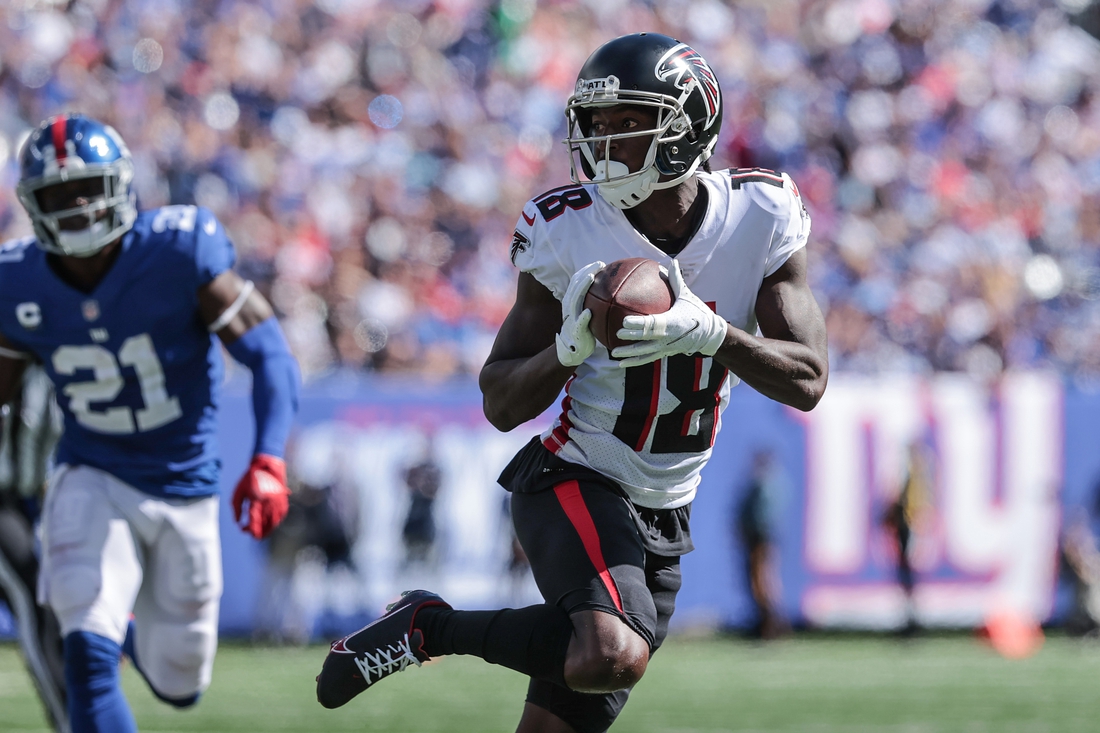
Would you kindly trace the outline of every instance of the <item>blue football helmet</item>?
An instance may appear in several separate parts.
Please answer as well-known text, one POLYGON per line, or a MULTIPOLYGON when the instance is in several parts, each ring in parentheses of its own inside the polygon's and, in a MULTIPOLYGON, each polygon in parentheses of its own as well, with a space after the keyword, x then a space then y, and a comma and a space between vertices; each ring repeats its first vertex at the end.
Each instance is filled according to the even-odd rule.
POLYGON ((78 114, 50 117, 29 136, 20 156, 20 181, 17 186, 17 195, 32 221, 38 246, 48 252, 65 256, 86 257, 95 254, 131 229, 137 216, 136 198, 130 187, 134 173, 134 165, 128 149, 122 139, 112 127, 78 114), (86 179, 102 179, 103 192, 85 205, 58 211, 43 211, 37 194, 48 187, 86 179), (85 216, 88 223, 83 229, 61 228, 61 221, 85 216))

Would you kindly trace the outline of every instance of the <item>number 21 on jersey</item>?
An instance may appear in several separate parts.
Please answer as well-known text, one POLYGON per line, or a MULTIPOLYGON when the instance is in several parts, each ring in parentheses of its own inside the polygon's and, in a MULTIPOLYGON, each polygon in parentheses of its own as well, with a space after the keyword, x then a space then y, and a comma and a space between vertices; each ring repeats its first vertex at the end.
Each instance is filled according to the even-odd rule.
POLYGON ((126 339, 122 344, 117 357, 101 345, 61 346, 52 354, 52 366, 57 374, 70 376, 82 369, 93 370, 94 381, 75 382, 65 385, 62 391, 69 399, 69 408, 79 424, 96 432, 119 435, 156 429, 180 417, 182 413, 178 398, 168 396, 165 384, 165 375, 149 334, 142 334, 126 339), (132 367, 137 375, 144 406, 136 411, 124 405, 93 410, 92 403, 112 402, 123 389, 124 383, 120 366, 132 367))

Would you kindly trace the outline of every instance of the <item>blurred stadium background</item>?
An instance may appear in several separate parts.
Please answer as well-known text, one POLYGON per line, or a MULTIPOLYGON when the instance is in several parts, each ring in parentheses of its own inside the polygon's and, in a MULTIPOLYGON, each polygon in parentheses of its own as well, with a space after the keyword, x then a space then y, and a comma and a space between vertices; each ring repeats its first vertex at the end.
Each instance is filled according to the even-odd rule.
MULTIPOLYGON (((711 62, 723 87, 727 112, 715 165, 787 170, 798 184, 813 218, 810 279, 827 318, 833 376, 823 403, 809 416, 781 408, 743 386, 736 390, 692 517, 698 550, 687 558, 674 629, 679 632, 751 631, 759 621, 749 593, 739 514, 757 466, 765 464, 777 559, 774 585, 782 617, 798 629, 976 629, 1003 618, 1085 633, 1100 619, 1100 450, 1100 53, 1098 11, 1088 0, 667 0, 400 0, 7 0, 0 9, 0 240, 31 233, 14 193, 17 151, 34 124, 61 110, 78 110, 114 124, 135 154, 140 205, 199 204, 216 212, 238 246, 238 268, 274 303, 307 382, 290 462, 298 493, 284 532, 258 547, 222 519, 226 581, 223 636, 283 645, 322 641, 372 617, 401 589, 425 584, 462 607, 526 604, 538 598, 512 542, 496 472, 540 424, 499 435, 482 418, 475 377, 513 297, 515 274, 507 255, 512 227, 525 199, 567 180, 563 107, 581 63, 596 46, 618 34, 653 29, 687 40, 711 62), (897 547, 887 518, 917 468, 923 478, 903 498, 916 583, 910 597, 897 581, 897 547)), ((979 712, 911 729, 900 724, 930 713, 927 704, 899 704, 894 718, 763 716, 737 730, 1091 730, 1051 724, 1042 712, 998 719, 993 687, 978 689, 979 712)), ((849 647, 875 669, 893 659, 955 660, 965 636, 935 650, 844 640, 768 663, 778 685, 812 670, 846 679, 825 662, 849 647)), ((231 373, 223 422, 226 491, 243 468, 252 439, 246 387, 231 373)), ((1048 643, 1046 665, 1072 679, 1097 665, 1097 649, 1048 643)), ((218 684, 279 657, 263 647, 231 646, 218 684)), ((28 695, 14 653, 4 648, 0 667, 0 710, 28 695)), ((749 684, 760 652, 726 643, 730 686, 749 684)), ((991 672, 976 661, 926 689, 956 688, 991 672)), ((925 677, 914 671, 872 693, 896 701, 925 677)), ((685 641, 668 655, 688 659, 700 649, 685 641)), ((684 730, 734 729, 732 723, 702 723, 684 730)), ((1028 690, 1027 673, 1008 688, 1028 690)), ((311 708, 295 725, 310 730, 311 708)), ((155 725, 184 726, 175 715, 155 725)))

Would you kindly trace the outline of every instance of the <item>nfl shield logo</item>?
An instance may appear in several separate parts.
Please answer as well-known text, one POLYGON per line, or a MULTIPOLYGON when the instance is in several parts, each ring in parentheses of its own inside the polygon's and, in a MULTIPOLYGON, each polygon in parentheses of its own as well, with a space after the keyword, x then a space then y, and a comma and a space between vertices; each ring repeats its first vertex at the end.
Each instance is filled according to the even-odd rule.
POLYGON ((100 314, 99 306, 97 300, 85 300, 82 305, 82 313, 85 320, 90 322, 97 320, 100 314))

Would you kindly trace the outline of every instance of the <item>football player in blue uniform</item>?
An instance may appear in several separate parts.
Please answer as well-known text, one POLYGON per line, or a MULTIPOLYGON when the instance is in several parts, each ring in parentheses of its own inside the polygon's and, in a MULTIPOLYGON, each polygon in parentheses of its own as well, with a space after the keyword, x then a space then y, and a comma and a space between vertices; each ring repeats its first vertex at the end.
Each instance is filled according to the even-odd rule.
POLYGON ((219 456, 215 433, 223 366, 220 343, 252 372, 256 438, 253 460, 232 496, 237 519, 246 514, 245 530, 260 539, 284 518, 288 501, 283 453, 297 403, 298 369, 270 307, 258 292, 231 270, 236 256, 224 230, 210 211, 192 206, 169 206, 139 213, 130 185, 135 171, 128 149, 113 128, 78 114, 49 118, 31 134, 20 155, 19 199, 31 218, 35 235, 0 247, 0 401, 12 399, 27 361, 41 361, 55 386, 65 423, 44 508, 39 597, 55 611, 63 634, 69 714, 73 733, 135 731, 135 723, 119 685, 119 655, 125 651, 158 697, 179 708, 193 705, 210 682, 222 585, 218 522, 219 456))

